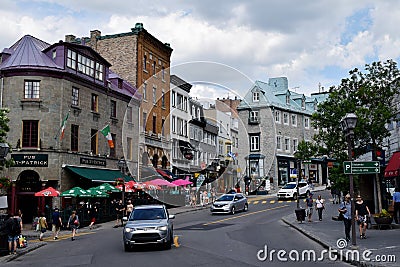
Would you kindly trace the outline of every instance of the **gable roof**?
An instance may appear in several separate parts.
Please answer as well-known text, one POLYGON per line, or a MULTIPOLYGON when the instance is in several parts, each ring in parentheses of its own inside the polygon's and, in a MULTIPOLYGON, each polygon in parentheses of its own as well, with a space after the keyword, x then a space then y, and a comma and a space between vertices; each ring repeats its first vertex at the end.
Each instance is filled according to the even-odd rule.
POLYGON ((3 61, 0 65, 0 69, 17 68, 23 69, 24 68, 28 68, 37 67, 51 69, 63 69, 63 67, 58 65, 50 58, 46 54, 42 52, 51 45, 45 42, 30 35, 25 35, 8 49, 3 50, 3 53, 11 55, 3 61))

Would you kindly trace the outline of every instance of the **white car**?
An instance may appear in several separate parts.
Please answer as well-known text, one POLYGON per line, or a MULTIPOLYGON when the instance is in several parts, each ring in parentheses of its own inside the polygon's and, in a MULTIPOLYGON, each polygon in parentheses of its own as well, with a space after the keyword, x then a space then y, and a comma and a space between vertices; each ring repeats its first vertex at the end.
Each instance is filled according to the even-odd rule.
MULTIPOLYGON (((297 182, 290 182, 288 183, 278 191, 277 195, 278 199, 288 199, 290 198, 297 199, 297 182)), ((299 195, 302 196, 308 196, 311 190, 310 189, 309 185, 305 182, 301 181, 300 183, 299 181, 299 195)))

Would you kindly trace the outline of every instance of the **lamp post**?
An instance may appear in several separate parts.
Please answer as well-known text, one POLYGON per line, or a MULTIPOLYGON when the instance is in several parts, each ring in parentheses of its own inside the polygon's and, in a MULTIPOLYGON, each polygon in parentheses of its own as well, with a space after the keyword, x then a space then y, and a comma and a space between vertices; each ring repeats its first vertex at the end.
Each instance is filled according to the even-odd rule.
POLYGON ((0 143, 0 160, 2 163, 5 159, 9 151, 9 145, 6 143, 0 143))
MULTIPOLYGON (((341 121, 341 126, 344 134, 345 134, 347 142, 348 148, 348 160, 351 161, 353 160, 352 155, 353 144, 354 132, 355 127, 357 123, 357 118, 356 114, 352 113, 348 113, 341 121)), ((356 239, 355 218, 355 213, 354 190, 354 186, 353 175, 351 172, 349 175, 351 203, 351 221, 352 241, 352 245, 356 247, 356 239)))
POLYGON ((122 186, 122 202, 124 206, 125 204, 125 176, 127 164, 125 159, 122 157, 119 161, 118 159, 117 165, 123 175, 122 180, 123 181, 122 186))

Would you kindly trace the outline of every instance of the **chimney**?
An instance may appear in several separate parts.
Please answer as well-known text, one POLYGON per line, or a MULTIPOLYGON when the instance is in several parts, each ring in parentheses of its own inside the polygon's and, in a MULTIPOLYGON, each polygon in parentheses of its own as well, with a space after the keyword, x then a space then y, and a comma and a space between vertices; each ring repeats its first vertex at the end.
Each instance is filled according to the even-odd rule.
POLYGON ((75 36, 71 34, 72 35, 65 35, 65 42, 66 42, 70 43, 75 41, 76 37, 77 36, 75 36))
POLYGON ((101 37, 101 32, 98 30, 93 30, 91 31, 90 32, 90 42, 89 46, 95 50, 97 49, 97 41, 98 37, 101 37))

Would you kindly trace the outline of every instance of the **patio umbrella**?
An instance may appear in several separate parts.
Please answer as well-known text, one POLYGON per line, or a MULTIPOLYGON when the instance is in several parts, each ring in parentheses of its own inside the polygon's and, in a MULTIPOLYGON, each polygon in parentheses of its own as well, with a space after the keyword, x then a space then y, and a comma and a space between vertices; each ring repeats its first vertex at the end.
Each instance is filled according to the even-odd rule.
POLYGON ((97 188, 103 191, 108 192, 120 192, 120 190, 116 188, 117 187, 111 185, 108 183, 104 183, 100 185, 97 188))
POLYGON ((85 190, 93 197, 102 198, 106 198, 110 196, 106 193, 106 192, 99 189, 97 188, 99 187, 94 187, 92 188, 87 189, 89 190, 85 190))
POLYGON ((85 190, 79 187, 75 187, 61 193, 60 197, 91 197, 91 195, 85 190))
MULTIPOLYGON (((126 183, 125 184, 125 192, 133 192, 134 190, 132 186, 130 184, 126 183)), ((121 185, 117 185, 116 187, 119 191, 120 193, 123 189, 123 186, 121 185)))
POLYGON ((181 179, 177 179, 179 180, 172 181, 172 184, 174 184, 178 186, 182 186, 186 185, 193 184, 192 182, 185 180, 181 179))
POLYGON ((156 180, 152 180, 145 183, 155 185, 161 186, 164 186, 175 187, 176 185, 169 182, 165 180, 161 179, 154 179, 156 180))
POLYGON ((57 190, 51 187, 49 187, 45 189, 35 193, 35 196, 42 197, 58 197, 60 194, 61 193, 57 190))

